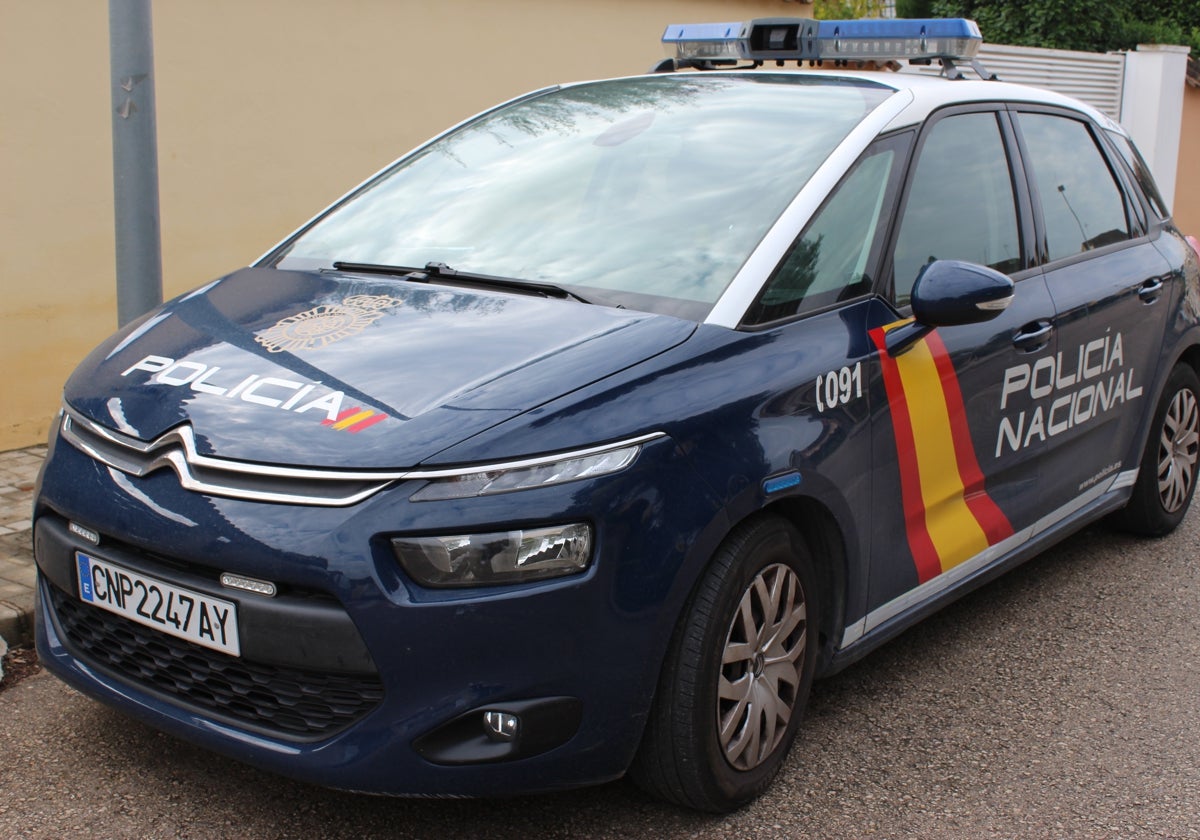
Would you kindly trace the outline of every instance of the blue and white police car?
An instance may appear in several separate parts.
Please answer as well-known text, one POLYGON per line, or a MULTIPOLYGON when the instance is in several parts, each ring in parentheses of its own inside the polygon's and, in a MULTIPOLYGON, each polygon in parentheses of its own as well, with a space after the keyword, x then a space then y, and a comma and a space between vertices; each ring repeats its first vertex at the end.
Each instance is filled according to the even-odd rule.
POLYGON ((793 744, 813 678, 839 670, 944 604, 1103 516, 1138 534, 1165 535, 1182 520, 1194 491, 1200 436, 1200 265, 1197 242, 1181 235, 1126 131, 1092 108, 1059 95, 990 79, 973 57, 981 38, 971 21, 770 21, 668 28, 666 72, 544 89, 487 111, 399 159, 249 267, 167 303, 98 346, 68 381, 35 501, 38 651, 48 669, 88 694, 160 729, 270 770, 340 789, 411 795, 493 795, 569 788, 630 775, 653 793, 698 809, 731 810, 763 792, 793 744), (942 77, 859 69, 861 62, 940 61, 942 77))

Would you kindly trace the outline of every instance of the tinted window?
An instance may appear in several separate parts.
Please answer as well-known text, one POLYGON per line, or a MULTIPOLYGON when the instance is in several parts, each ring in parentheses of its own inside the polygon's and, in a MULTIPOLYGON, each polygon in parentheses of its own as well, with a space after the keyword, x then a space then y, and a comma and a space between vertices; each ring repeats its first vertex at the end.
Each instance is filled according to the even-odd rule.
POLYGON ((916 279, 923 265, 938 259, 966 260, 1011 274, 1022 266, 1015 200, 1008 162, 997 118, 992 112, 953 115, 935 123, 923 144, 906 203, 895 250, 893 277, 897 304, 906 305, 916 279))
POLYGON ((1145 161, 1129 139, 1120 134, 1110 131, 1108 135, 1133 172, 1139 185, 1160 218, 1168 218, 1170 214, 1145 161))
POLYGON ((872 282, 866 271, 873 244, 878 238, 891 206, 898 142, 871 149, 854 167, 815 216, 774 274, 760 299, 748 315, 748 323, 763 323, 814 310, 868 292, 872 282))
POLYGON ((756 245, 816 169, 855 126, 893 91, 870 82, 778 75, 677 74, 576 85, 527 98, 480 117, 415 154, 301 234, 279 266, 311 267, 345 261, 419 267, 436 260, 459 270, 554 283, 578 289, 585 298, 694 317, 704 316, 756 245))
POLYGON ((1047 114, 1022 113, 1019 120, 1043 213, 1050 261, 1060 259, 1131 238, 1124 198, 1106 161, 1086 125, 1076 120, 1047 114))

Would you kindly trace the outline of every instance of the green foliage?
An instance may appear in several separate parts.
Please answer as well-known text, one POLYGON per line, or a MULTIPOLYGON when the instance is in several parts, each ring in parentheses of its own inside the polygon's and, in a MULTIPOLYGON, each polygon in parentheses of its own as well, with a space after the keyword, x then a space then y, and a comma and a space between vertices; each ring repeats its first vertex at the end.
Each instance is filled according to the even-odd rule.
POLYGON ((897 0, 896 5, 896 11, 897 17, 906 18, 929 18, 934 16, 933 9, 934 0, 897 0))
MULTIPOLYGON (((1096 0, 1029 0, 1017 4, 1010 1, 978 0, 963 2, 959 0, 937 0, 933 5, 935 16, 972 18, 978 22, 986 42, 1095 51, 1105 51, 1119 36, 1119 15, 1106 13, 1097 15, 1096 0)), ((1105 11, 1116 11, 1116 3, 1113 8, 1105 11)))
MULTIPOLYGON (((1198 0, 1139 0, 1103 3, 1098 0, 927 0, 896 0, 896 16, 911 18, 942 17, 963 17, 977 20, 986 42, 1100 52, 1132 49, 1138 44, 1175 44, 1191 46, 1193 58, 1200 59, 1200 7, 1198 0)), ((820 19, 875 17, 881 14, 884 4, 881 0, 815 0, 813 16, 820 19)))
MULTIPOLYGON (((1138 44, 1161 44, 1184 45, 1191 47, 1191 58, 1200 59, 1200 26, 1188 26, 1166 19, 1159 19, 1151 21, 1126 21, 1123 42, 1116 48, 1121 49, 1131 49, 1138 44)), ((1196 18, 1200 22, 1200 15, 1196 18)))
POLYGON ((813 17, 817 19, 850 19, 880 17, 885 4, 882 0, 815 0, 813 10, 813 17))
POLYGON ((977 21, 987 42, 1100 52, 1133 48, 1139 43, 1191 45, 1194 57, 1200 58, 1200 22, 1196 0, 1142 0, 1102 3, 1092 0, 957 0, 899 0, 906 17, 910 6, 925 9, 933 16, 972 18, 977 21))

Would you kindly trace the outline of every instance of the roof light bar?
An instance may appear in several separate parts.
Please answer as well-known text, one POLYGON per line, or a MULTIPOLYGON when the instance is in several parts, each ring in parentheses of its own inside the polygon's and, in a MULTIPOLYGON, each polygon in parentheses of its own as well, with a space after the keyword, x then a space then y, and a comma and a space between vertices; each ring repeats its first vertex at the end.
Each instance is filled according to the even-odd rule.
POLYGON ((668 25, 662 37, 662 41, 667 57, 685 61, 696 60, 721 60, 736 61, 744 58, 739 49, 743 36, 744 24, 740 22, 722 23, 668 25))
POLYGON ((976 56, 983 39, 974 20, 958 19, 862 20, 820 21, 817 41, 818 59, 923 60, 942 58, 969 60, 976 56))
POLYGON ((898 19, 816 20, 804 18, 765 18, 739 23, 669 25, 661 38, 668 57, 685 64, 726 63, 741 61, 795 60, 800 61, 886 61, 899 60, 924 61, 941 58, 969 61, 977 55, 983 37, 975 21, 964 19, 898 19))

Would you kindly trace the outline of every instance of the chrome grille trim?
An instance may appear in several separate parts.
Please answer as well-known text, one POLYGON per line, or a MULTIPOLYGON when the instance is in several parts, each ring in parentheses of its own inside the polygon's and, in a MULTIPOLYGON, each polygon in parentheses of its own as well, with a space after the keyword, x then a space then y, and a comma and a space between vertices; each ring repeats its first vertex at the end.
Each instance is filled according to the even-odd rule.
POLYGON ((130 476, 141 477, 168 466, 176 473, 182 487, 195 492, 254 501, 325 506, 348 506, 369 497, 400 477, 398 473, 323 470, 271 466, 205 456, 196 451, 194 434, 189 426, 179 426, 148 442, 117 433, 82 417, 71 409, 65 407, 61 427, 62 438, 97 461, 130 476))
POLYGON ((579 458, 645 443, 667 436, 659 432, 578 450, 508 461, 438 469, 371 470, 288 467, 219 458, 198 453, 192 428, 186 424, 174 428, 149 442, 114 431, 90 420, 64 405, 60 428, 63 439, 95 460, 130 476, 141 477, 166 466, 172 469, 185 489, 206 494, 255 501, 324 506, 349 506, 367 498, 395 481, 454 478, 484 472, 532 467, 573 458, 579 458))

